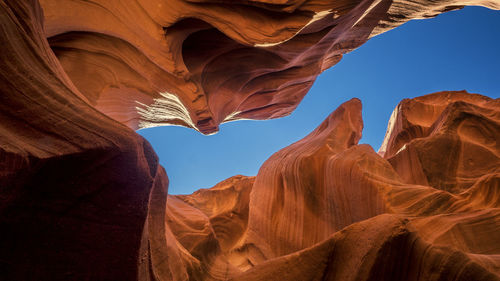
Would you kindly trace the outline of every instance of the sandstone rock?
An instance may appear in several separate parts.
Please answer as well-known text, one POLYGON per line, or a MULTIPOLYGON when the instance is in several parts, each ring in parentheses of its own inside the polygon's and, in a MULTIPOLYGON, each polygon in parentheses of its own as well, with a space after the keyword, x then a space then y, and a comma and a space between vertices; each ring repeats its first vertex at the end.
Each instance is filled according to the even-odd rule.
POLYGON ((167 195, 168 179, 149 143, 111 116, 132 127, 167 122, 190 126, 209 134, 220 122, 241 118, 268 118, 286 115, 295 107, 317 74, 340 58, 341 54, 380 32, 412 18, 432 16, 462 4, 479 4, 498 9, 497 2, 436 2, 376 1, 322 3, 305 1, 240 1, 235 6, 222 1, 152 1, 135 1, 127 4, 108 1, 43 1, 46 18, 45 32, 41 6, 34 0, 0 1, 0 234, 0 280, 500 280, 500 173, 499 166, 500 100, 463 92, 442 92, 400 102, 392 117, 383 146, 377 154, 369 145, 358 145, 362 130, 361 103, 356 98, 343 104, 307 137, 276 153, 263 164, 256 177, 236 176, 190 195, 167 195), (144 105, 139 111, 130 110, 138 99, 144 105))
POLYGON ((450 145, 447 151, 435 141, 436 136, 449 140, 474 143, 454 153, 464 154, 474 145, 482 145, 483 149, 474 149, 477 159, 490 159, 498 153, 497 141, 500 134, 498 100, 462 91, 437 93, 400 102, 388 127, 387 140, 382 147, 387 159, 378 154, 368 145, 357 145, 362 130, 361 103, 356 99, 346 102, 335 111, 314 131, 303 139, 277 152, 263 164, 255 180, 239 176, 226 180, 213 188, 169 199, 168 212, 176 221, 167 220, 167 224, 176 230, 182 224, 182 230, 175 233, 176 238, 200 264, 192 280, 500 280, 500 238, 497 234, 500 229, 500 180, 499 165, 487 161, 479 162, 477 169, 471 171, 470 184, 464 185, 457 173, 450 173, 449 166, 416 159, 409 153, 403 154, 399 147, 426 140, 423 157, 443 157, 456 148, 450 145), (416 178, 430 171, 447 176, 455 181, 451 188, 409 182, 407 178, 416 178), (214 229, 238 229, 238 240, 229 247, 221 247, 223 239, 214 229), (224 220, 212 220, 213 216, 225 210, 234 210, 235 198, 239 198, 237 209, 248 208, 248 216, 225 216, 224 220), (409 166, 422 167, 418 174, 413 174, 409 166), (176 206, 180 199, 190 207, 176 206))
POLYGON ((344 54, 360 46, 370 38, 413 19, 427 18, 467 5, 479 5, 500 10, 500 2, 483 0, 410 1, 406 0, 277 1, 265 0, 254 1, 154 0, 146 0, 127 2, 103 0, 92 1, 40 0, 45 14, 45 27, 50 44, 65 70, 77 87, 97 109, 134 129, 163 125, 180 125, 194 128, 206 134, 215 133, 221 123, 241 119, 265 119, 281 117, 291 113, 307 92, 319 73, 337 63, 344 54))
POLYGON ((385 139, 379 152, 392 164, 407 183, 430 185, 436 188, 458 193, 469 187, 477 181, 480 176, 498 171, 500 164, 498 134, 500 130, 498 111, 500 107, 500 101, 491 99, 478 95, 472 95, 463 91, 438 93, 401 102, 393 112, 385 139))
POLYGON ((0 65, 0 280, 137 280, 138 265, 146 251, 140 252, 141 241, 148 210, 148 202, 152 188, 166 197, 167 177, 149 143, 130 129, 96 110, 87 102, 67 77, 50 48, 43 32, 41 8, 36 1, 1 1, 0 6, 0 65))

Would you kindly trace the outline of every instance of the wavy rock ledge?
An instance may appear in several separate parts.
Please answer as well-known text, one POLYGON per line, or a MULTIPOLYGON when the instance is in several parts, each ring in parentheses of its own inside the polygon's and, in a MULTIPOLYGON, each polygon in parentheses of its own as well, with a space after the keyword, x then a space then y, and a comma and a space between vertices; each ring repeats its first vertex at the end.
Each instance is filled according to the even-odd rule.
POLYGON ((45 29, 50 44, 65 71, 81 92, 95 108, 134 129, 169 124, 187 126, 208 134, 218 131, 219 124, 240 119, 265 119, 281 117, 290 114, 308 91, 319 73, 337 63, 344 54, 360 46, 370 38, 414 19, 428 18, 467 5, 478 5, 500 10, 500 1, 474 0, 419 1, 397 0, 351 0, 329 1, 304 0, 276 1, 267 0, 251 1, 185 0, 135 0, 126 2, 103 0, 84 1, 72 0, 41 0, 45 16, 45 29))
POLYGON ((190 273, 192 280, 476 280, 500 280, 500 143, 500 100, 463 92, 436 93, 401 102, 395 110, 388 127, 386 138, 380 152, 376 153, 368 144, 357 144, 362 132, 361 103, 357 98, 344 103, 315 130, 303 139, 277 152, 264 163, 255 178, 239 176, 231 178, 207 190, 201 190, 191 195, 171 196, 167 202, 167 223, 171 228, 182 252, 186 253, 183 270, 190 273), (227 243, 228 234, 235 243, 227 243))
POLYGON ((375 1, 322 3, 315 1, 241 1, 229 5, 222 1, 131 1, 127 7, 111 1, 50 1, 20 0, 0 2, 0 267, 0 280, 457 280, 500 280, 500 100, 463 92, 441 92, 401 102, 392 115, 383 146, 377 154, 369 145, 357 145, 362 133, 361 103, 356 98, 343 104, 306 138, 276 153, 264 163, 256 177, 234 176, 209 189, 182 196, 167 195, 168 178, 150 144, 128 127, 166 122, 192 126, 206 133, 213 132, 221 121, 242 118, 270 118, 289 113, 295 107, 318 72, 338 61, 341 53, 363 43, 367 38, 412 18, 432 16, 461 4, 479 4, 498 9, 497 2, 423 2, 375 1), (140 120, 136 112, 154 118, 140 120), (138 100, 144 107, 134 112, 138 100))

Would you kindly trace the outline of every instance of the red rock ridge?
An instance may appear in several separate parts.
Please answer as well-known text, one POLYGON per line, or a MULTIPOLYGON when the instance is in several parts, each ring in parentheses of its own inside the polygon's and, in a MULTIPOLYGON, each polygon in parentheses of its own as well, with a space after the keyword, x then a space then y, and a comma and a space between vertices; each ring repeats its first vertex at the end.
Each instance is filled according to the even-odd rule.
POLYGON ((479 5, 495 9, 500 9, 500 1, 473 0, 419 1, 397 0, 362 0, 318 1, 309 0, 279 1, 262 0, 256 1, 153 0, 135 0, 126 2, 103 0, 87 1, 41 0, 45 16, 45 28, 51 46, 65 70, 77 87, 97 109, 134 129, 171 124, 192 127, 206 134, 215 133, 220 123, 241 119, 265 119, 281 117, 291 113, 307 92, 319 73, 337 63, 344 54, 360 46, 370 38, 413 19, 427 18, 467 5, 479 5))
POLYGON ((400 102, 388 127, 385 158, 376 153, 368 144, 357 145, 362 130, 361 103, 356 99, 344 103, 307 137, 277 152, 263 164, 255 179, 238 176, 227 180, 208 190, 201 190, 191 195, 173 196, 168 198, 167 221, 183 252, 188 251, 191 264, 184 264, 194 280, 500 280, 500 202, 500 173, 498 140, 500 135, 500 100, 463 92, 436 93, 400 102), (236 243, 226 244, 227 232, 236 243), (426 184, 411 182, 421 177, 426 180, 426 184), (463 170, 471 158, 475 166, 463 170), (221 212, 227 215, 222 219, 213 219, 221 212))

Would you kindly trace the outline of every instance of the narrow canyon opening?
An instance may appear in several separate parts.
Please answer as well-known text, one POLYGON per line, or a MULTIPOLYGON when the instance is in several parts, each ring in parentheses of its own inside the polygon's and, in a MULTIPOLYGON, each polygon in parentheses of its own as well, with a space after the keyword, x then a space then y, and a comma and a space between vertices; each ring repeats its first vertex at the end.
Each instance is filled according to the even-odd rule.
MULTIPOLYGON (((137 131, 152 144, 169 176, 169 194, 189 194, 201 188, 208 188, 234 175, 255 176, 263 162, 274 153, 304 137, 338 106, 352 97, 359 97, 363 104, 364 130, 360 143, 366 143, 378 150, 383 140, 391 113, 401 100, 443 90, 466 90, 472 93, 478 93, 495 98, 499 97, 500 90, 496 75, 499 71, 500 59, 497 51, 500 47, 498 39, 488 32, 500 27, 500 21, 495 11, 480 7, 467 7, 461 10, 448 12, 431 19, 410 21, 402 26, 373 38, 356 50, 344 56, 340 63, 322 73, 296 110, 290 116, 265 122, 246 120, 222 124, 219 133, 207 137, 189 128, 175 127, 155 127, 137 131)), ((197 58, 192 53, 207 48, 215 51, 200 52, 199 56, 222 53, 225 48, 231 50, 236 43, 203 22, 197 22, 196 26, 205 27, 201 32, 192 34, 184 41, 183 54, 188 58, 197 58), (210 47, 201 45, 190 46, 199 42, 210 45, 211 40, 203 40, 204 36, 218 43, 210 47)), ((205 59, 184 62, 189 67, 196 68, 195 61, 208 61, 205 59)), ((181 26, 194 20, 186 20, 181 26)))
POLYGON ((125 1, 9 0, 0 2, 0 280, 257 281, 311 280, 348 281, 443 281, 500 281, 500 83, 500 37, 499 0, 438 1, 416 0, 255 0, 155 0, 125 1), (143 129, 168 124, 190 128, 143 129), (457 13, 465 4, 483 6, 493 10, 467 7, 457 13))

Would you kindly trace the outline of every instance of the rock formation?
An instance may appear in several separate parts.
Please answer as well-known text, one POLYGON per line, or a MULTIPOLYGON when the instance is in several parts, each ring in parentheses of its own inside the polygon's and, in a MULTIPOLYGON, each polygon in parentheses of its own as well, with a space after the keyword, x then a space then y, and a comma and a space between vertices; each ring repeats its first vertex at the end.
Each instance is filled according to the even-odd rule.
POLYGON ((14 0, 0 2, 0 237, 0 280, 500 280, 500 137, 500 101, 464 92, 444 92, 404 101, 394 110, 383 146, 378 154, 368 145, 358 145, 362 130, 361 101, 354 99, 343 104, 306 138, 274 154, 265 162, 256 177, 233 176, 212 188, 189 195, 167 195, 168 179, 150 145, 130 128, 168 123, 189 126, 206 133, 216 131, 218 123, 243 118, 272 118, 286 115, 296 106, 318 73, 337 62, 342 54, 364 43, 368 38, 413 18, 429 17, 465 4, 478 4, 498 9, 498 1, 324 1, 240 1, 235 2, 191 0, 113 2, 109 1, 58 1, 14 0))
POLYGON ((441 92, 401 102, 393 113, 382 149, 378 154, 368 144, 357 145, 362 130, 361 103, 356 99, 344 103, 307 137, 277 152, 263 164, 255 179, 240 176, 229 179, 208 190, 201 190, 191 195, 170 196, 167 202, 167 222, 190 263, 184 263, 187 272, 192 272, 193 280, 500 280, 500 154, 500 100, 464 92, 441 92), (235 243, 227 244, 228 235, 235 243))
POLYGON ((165 205, 168 181, 164 170, 158 163, 158 158, 149 143, 129 128, 104 115, 88 104, 67 76, 51 50, 43 32, 42 11, 37 1, 16 1, 0 1, 0 92, 0 280, 135 280, 139 273, 138 264, 146 264, 149 230, 162 228, 154 222, 145 224, 147 217, 156 215, 147 205, 162 201, 165 205))
POLYGON ((98 0, 88 1, 40 0, 45 14, 45 30, 51 46, 66 72, 91 105, 104 113, 134 129, 169 124, 192 127, 206 134, 216 132, 220 123, 241 119, 267 119, 285 116, 292 112, 309 89, 319 73, 337 63, 344 54, 358 47, 372 37, 414 19, 428 18, 467 5, 479 5, 500 10, 500 1, 482 0, 411 1, 405 0, 349 0, 329 1, 297 0, 278 1, 266 0, 251 1, 193 0, 146 0, 120 1, 98 0))

